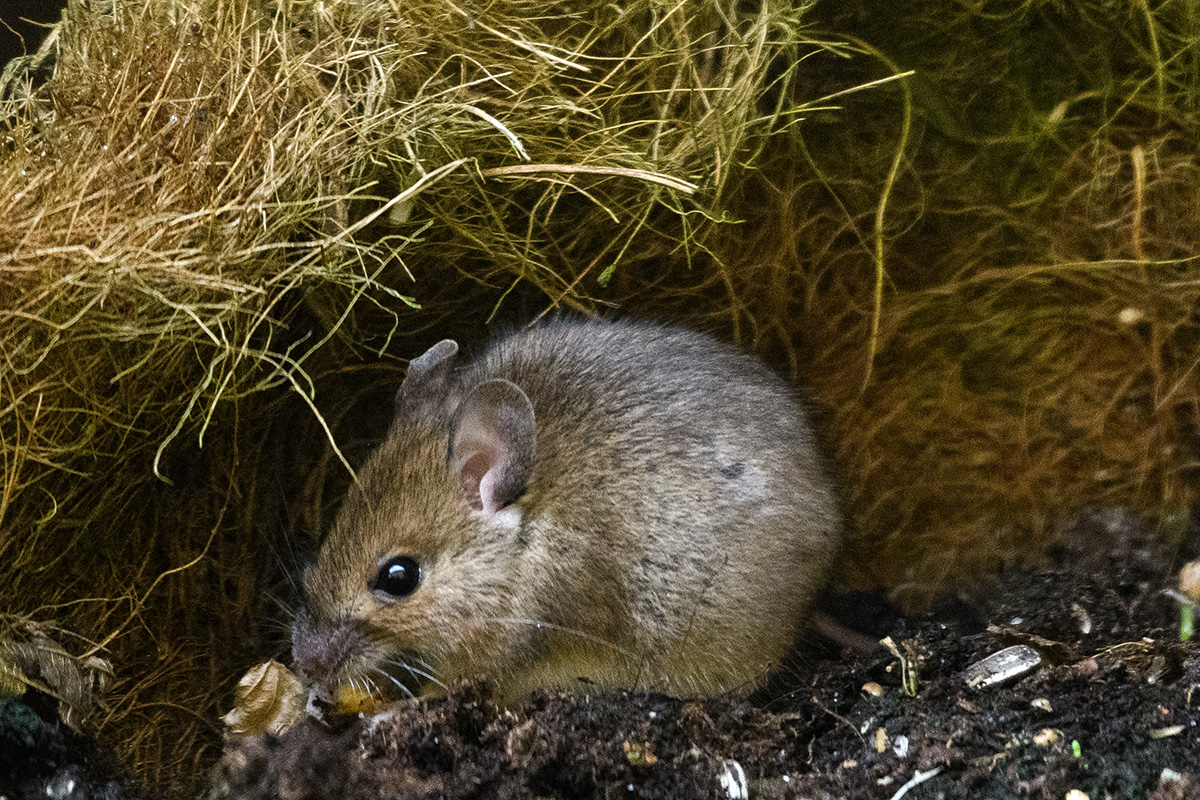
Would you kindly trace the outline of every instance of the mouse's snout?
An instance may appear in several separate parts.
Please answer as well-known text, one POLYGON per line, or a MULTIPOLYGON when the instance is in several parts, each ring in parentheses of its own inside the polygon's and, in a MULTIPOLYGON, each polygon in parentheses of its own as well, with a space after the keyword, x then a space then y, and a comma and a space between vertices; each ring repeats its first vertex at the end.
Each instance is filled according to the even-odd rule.
MULTIPOLYGON (((363 624, 347 617, 331 623, 317 621, 305 611, 294 620, 292 637, 294 666, 308 690, 307 714, 318 722, 328 725, 335 717, 363 712, 371 713, 384 703, 397 699, 416 696, 425 682, 439 683, 426 669, 410 665, 409 660, 372 639, 363 624)), ((412 656, 414 663, 427 667, 423 661, 412 656)))
POLYGON ((346 620, 329 626, 317 625, 308 614, 302 612, 295 620, 292 634, 293 656, 296 669, 306 681, 315 684, 327 685, 332 684, 358 646, 358 638, 353 625, 346 620))
POLYGON ((328 627, 317 624, 307 612, 302 611, 294 621, 292 631, 292 643, 294 667, 305 683, 308 693, 306 711, 310 718, 328 727, 339 713, 338 688, 339 678, 354 648, 353 633, 350 626, 344 622, 328 627))

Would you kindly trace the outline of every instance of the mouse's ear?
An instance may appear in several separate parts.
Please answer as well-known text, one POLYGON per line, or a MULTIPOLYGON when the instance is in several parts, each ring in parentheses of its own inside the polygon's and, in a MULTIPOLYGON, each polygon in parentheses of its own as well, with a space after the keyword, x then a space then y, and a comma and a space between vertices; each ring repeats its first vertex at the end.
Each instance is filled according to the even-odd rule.
POLYGON ((436 403, 440 403, 444 399, 459 346, 454 340, 444 339, 431 347, 422 355, 410 361, 407 372, 395 399, 397 410, 436 403))
POLYGON ((449 464, 457 478, 466 500, 472 507, 491 512, 497 511, 513 503, 524 493, 532 470, 536 443, 536 427, 533 407, 526 394, 514 383, 501 379, 492 379, 481 384, 471 391, 459 408, 452 431, 449 464))

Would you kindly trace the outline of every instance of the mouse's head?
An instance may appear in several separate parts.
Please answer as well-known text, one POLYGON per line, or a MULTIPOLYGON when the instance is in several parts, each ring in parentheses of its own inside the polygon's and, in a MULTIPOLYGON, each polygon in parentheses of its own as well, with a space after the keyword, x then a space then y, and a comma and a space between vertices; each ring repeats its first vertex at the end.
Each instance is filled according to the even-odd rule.
POLYGON ((293 627, 293 651, 298 669, 311 682, 310 711, 354 710, 358 699, 388 697, 461 674, 468 663, 487 668, 490 653, 513 652, 520 627, 502 622, 521 616, 521 511, 515 504, 525 491, 533 466, 536 438, 533 407, 524 392, 512 382, 497 379, 459 389, 452 371, 457 344, 446 339, 412 362, 397 398, 397 418, 387 438, 362 469, 304 582, 306 605, 293 627))

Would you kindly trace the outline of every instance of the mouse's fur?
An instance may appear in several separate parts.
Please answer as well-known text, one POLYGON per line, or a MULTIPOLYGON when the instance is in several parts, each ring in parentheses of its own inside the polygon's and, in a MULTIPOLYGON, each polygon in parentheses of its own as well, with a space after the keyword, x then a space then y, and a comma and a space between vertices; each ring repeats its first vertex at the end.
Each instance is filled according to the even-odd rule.
POLYGON ((413 362, 397 398, 397 416, 389 435, 362 470, 305 581, 307 606, 294 627, 294 655, 318 702, 332 702, 346 686, 387 693, 416 674, 443 681, 468 674, 489 674, 508 695, 577 681, 689 694, 753 686, 788 649, 839 546, 842 523, 804 411, 787 385, 756 359, 700 333, 647 323, 562 320, 502 337, 471 363, 457 364, 457 345, 447 339, 413 362), (370 587, 382 564, 399 555, 413 556, 421 566, 421 585, 409 596, 395 597, 370 587))

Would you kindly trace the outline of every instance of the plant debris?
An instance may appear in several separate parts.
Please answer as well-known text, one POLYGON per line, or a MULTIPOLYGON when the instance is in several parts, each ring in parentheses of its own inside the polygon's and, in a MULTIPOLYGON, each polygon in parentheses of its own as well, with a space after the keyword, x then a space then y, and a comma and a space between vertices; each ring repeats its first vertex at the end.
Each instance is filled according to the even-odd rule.
POLYGON ((306 696, 300 681, 287 667, 272 659, 249 670, 239 682, 235 692, 234 709, 223 717, 229 733, 236 736, 265 733, 279 734, 295 726, 304 717, 306 696))

